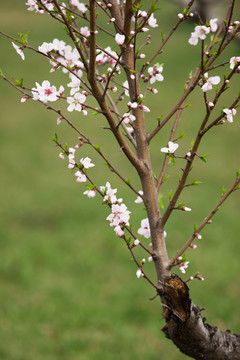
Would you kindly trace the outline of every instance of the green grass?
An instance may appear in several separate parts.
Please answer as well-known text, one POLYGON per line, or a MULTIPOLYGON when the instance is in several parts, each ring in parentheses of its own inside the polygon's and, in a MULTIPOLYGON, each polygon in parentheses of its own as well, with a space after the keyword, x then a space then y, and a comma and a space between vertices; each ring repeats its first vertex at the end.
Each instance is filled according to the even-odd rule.
MULTIPOLYGON (((70 145, 77 144, 77 136, 65 125, 56 128, 56 116, 35 103, 20 104, 20 97, 17 92, 1 80, 0 85, 1 96, 0 135, 1 154, 0 261, 0 358, 6 360, 96 360, 124 360, 143 359, 180 360, 187 359, 165 338, 160 330, 164 323, 158 300, 148 301, 155 294, 147 283, 135 276, 136 269, 123 243, 113 233, 105 219, 109 213, 107 207, 101 206, 99 197, 91 200, 82 195, 83 187, 75 182, 75 178, 58 157, 58 152, 51 139, 55 132, 70 145)), ((206 314, 208 321, 224 329, 229 328, 238 333, 240 327, 239 298, 239 193, 230 198, 205 230, 197 250, 188 252, 191 262, 188 275, 200 270, 206 281, 202 283, 193 281, 190 285, 192 298, 196 304, 207 308, 206 314)), ((234 172, 239 166, 239 113, 232 125, 227 124, 208 135, 200 148, 201 154, 211 154, 206 164, 200 163, 193 170, 193 179, 197 178, 203 182, 201 186, 186 190, 182 199, 194 210, 191 214, 176 213, 167 224, 169 255, 174 255, 191 233, 195 222, 199 224, 220 197, 222 185, 229 186, 234 178, 234 172)), ((169 44, 159 61, 164 64, 165 82, 159 86, 159 102, 153 95, 147 104, 154 110, 147 116, 150 128, 158 115, 165 114, 179 97, 188 72, 196 66, 198 59, 198 50, 194 48, 193 55, 189 55, 187 41, 194 24, 187 24, 177 33, 175 42, 169 44)), ((67 39, 60 28, 45 17, 26 12, 24 3, 15 0, 1 5, 0 21, 2 30, 15 36, 18 31, 24 32, 30 30, 30 43, 37 47, 43 40, 50 41, 55 37, 67 39)), ((26 51, 26 59, 23 63, 7 39, 1 37, 0 67, 7 76, 22 78, 29 87, 48 78, 60 85, 62 77, 60 73, 50 74, 47 62, 42 62, 36 55, 26 51)), ((91 134, 94 143, 103 143, 102 149, 110 154, 111 161, 123 169, 123 175, 130 178, 133 184, 139 188, 135 173, 126 161, 108 132, 103 130, 104 121, 98 117, 79 118, 75 113, 73 121, 91 134)), ((180 142, 181 151, 187 151, 197 125, 201 119, 200 104, 192 97, 193 107, 187 110, 182 125, 188 136, 180 142)), ((113 186, 119 187, 119 196, 123 197, 130 210, 134 209, 133 202, 135 195, 128 195, 128 189, 119 183, 117 178, 98 165, 92 171, 98 184, 104 184, 108 178, 113 186)), ((159 14, 161 26, 166 34, 177 19, 171 17, 175 6, 164 0, 159 14)), ((160 148, 166 144, 168 126, 152 143, 154 169, 159 165, 160 148)), ((132 216, 135 231, 145 214, 140 205, 132 216)), ((166 193, 177 184, 172 175, 163 188, 166 193)), ((79 156, 90 155, 97 164, 97 157, 90 149, 82 148, 79 156)), ((238 44, 234 44, 228 51, 227 58, 238 54, 238 44)), ((157 47, 159 35, 158 28, 148 52, 157 47)), ((155 278, 153 266, 149 264, 147 271, 155 278)), ((172 174, 180 169, 177 165, 172 174)))

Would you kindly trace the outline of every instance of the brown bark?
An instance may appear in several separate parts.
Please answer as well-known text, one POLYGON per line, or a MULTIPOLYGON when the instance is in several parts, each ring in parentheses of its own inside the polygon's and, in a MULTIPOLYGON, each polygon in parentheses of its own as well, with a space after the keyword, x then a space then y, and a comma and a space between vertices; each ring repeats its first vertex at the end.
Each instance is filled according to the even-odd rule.
POLYGON ((181 352, 197 360, 240 360, 240 335, 236 334, 231 334, 229 330, 224 332, 215 327, 208 324, 201 314, 202 309, 193 304, 189 295, 189 290, 187 286, 177 275, 173 274, 173 275, 165 279, 161 296, 164 310, 163 315, 166 319, 166 323, 162 329, 167 338, 171 339, 181 352))

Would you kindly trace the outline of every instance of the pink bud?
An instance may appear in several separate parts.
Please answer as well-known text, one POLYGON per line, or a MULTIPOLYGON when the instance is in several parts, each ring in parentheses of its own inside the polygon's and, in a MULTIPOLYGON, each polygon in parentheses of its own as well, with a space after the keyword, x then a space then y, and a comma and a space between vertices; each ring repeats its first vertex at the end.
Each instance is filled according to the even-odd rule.
POLYGON ((183 19, 184 17, 185 16, 181 13, 179 13, 178 16, 179 19, 183 19))
POLYGON ((151 262, 153 261, 153 257, 151 255, 149 258, 148 256, 148 261, 151 262))
POLYGON ((135 239, 133 243, 135 247, 136 246, 139 245, 140 241, 137 239, 135 239))

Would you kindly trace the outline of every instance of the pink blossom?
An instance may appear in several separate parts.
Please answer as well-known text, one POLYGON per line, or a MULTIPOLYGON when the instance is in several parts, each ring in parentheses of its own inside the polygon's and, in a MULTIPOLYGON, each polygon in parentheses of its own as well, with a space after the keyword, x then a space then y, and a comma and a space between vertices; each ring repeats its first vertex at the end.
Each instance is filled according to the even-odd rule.
POLYGON ((151 14, 151 16, 149 18, 147 22, 149 26, 153 28, 158 27, 157 21, 153 14, 151 14))
POLYGON ((67 97, 67 101, 69 105, 67 109, 70 113, 71 112, 74 110, 79 111, 79 113, 82 109, 82 105, 81 104, 85 102, 86 98, 86 96, 78 92, 74 94, 74 97, 67 97))
POLYGON ((117 33, 115 36, 115 40, 118 45, 121 46, 124 44, 125 39, 125 35, 117 33))
POLYGON ((152 84, 156 82, 156 81, 160 81, 160 82, 164 80, 164 77, 162 75, 163 70, 163 66, 162 65, 158 65, 156 63, 153 67, 149 67, 148 70, 149 75, 150 73, 150 83, 152 84))
POLYGON ((82 172, 79 170, 75 173, 75 177, 76 175, 77 177, 76 181, 80 183, 88 181, 87 180, 86 175, 82 172))
MULTIPOLYGON (((138 204, 142 203, 143 201, 142 197, 138 196, 136 200, 134 202, 138 204)), ((141 190, 137 192, 141 195, 143 195, 143 191, 141 190)))
POLYGON ((217 21, 218 23, 218 19, 216 18, 212 19, 210 19, 210 28, 212 32, 215 32, 217 30, 218 26, 217 21))
MULTIPOLYGON (((112 189, 110 183, 108 182, 107 181, 105 186, 100 186, 100 190, 105 194, 103 200, 105 202, 115 203, 117 200, 116 196, 115 194, 117 193, 117 189, 112 189)), ((119 203, 119 200, 118 201, 119 203)))
POLYGON ((88 27, 86 25, 85 27, 81 27, 80 29, 80 33, 85 37, 88 38, 90 36, 90 32, 88 27))
POLYGON ((124 224, 129 225, 128 220, 129 222, 130 216, 130 211, 128 211, 126 205, 124 204, 113 204, 111 209, 112 211, 112 212, 107 218, 107 220, 109 220, 111 224, 110 225, 114 227, 120 224, 124 224))
POLYGON ((138 230, 138 234, 143 235, 146 239, 150 238, 151 234, 149 225, 149 221, 147 217, 146 219, 141 220, 141 226, 138 230))
POLYGON ((165 147, 161 148, 161 152, 165 153, 169 153, 172 154, 178 149, 179 145, 175 143, 174 143, 171 141, 168 142, 168 147, 165 147))
POLYGON ((24 4, 30 7, 26 10, 30 11, 33 11, 37 12, 39 11, 38 4, 36 0, 29 0, 24 4))
POLYGON ((131 121, 135 121, 136 119, 136 117, 135 116, 130 114, 131 113, 125 113, 123 116, 123 122, 127 124, 131 121))
POLYGON ((141 242, 137 239, 135 239, 133 243, 134 246, 138 246, 140 243, 141 242))
POLYGON ((196 26, 194 30, 195 31, 191 33, 191 36, 188 41, 190 45, 194 45, 194 46, 198 44, 198 40, 200 39, 203 40, 205 39, 207 34, 210 32, 210 28, 203 25, 204 26, 196 26))
POLYGON ((43 44, 42 45, 38 47, 38 50, 43 53, 46 54, 50 53, 53 49, 53 44, 51 43, 43 42, 43 44))
POLYGON ((24 46, 21 46, 21 47, 17 45, 13 42, 12 43, 12 44, 17 53, 21 56, 22 60, 25 60, 25 56, 23 52, 23 50, 24 46))
POLYGON ((233 117, 236 113, 237 112, 235 108, 229 109, 227 108, 222 111, 225 113, 226 120, 230 123, 234 122, 233 121, 233 117))
POLYGON ((52 101, 50 102, 58 100, 58 94, 57 90, 55 86, 51 86, 49 81, 48 80, 44 80, 42 83, 42 86, 40 85, 36 82, 36 88, 32 88, 33 100, 39 100, 45 102, 52 101))
POLYGON ((82 13, 86 13, 87 9, 85 5, 85 4, 79 2, 79 0, 71 0, 71 4, 72 4, 75 10, 78 10, 82 12, 82 13))
POLYGON ((185 274, 186 273, 186 269, 188 268, 189 261, 187 261, 182 263, 179 265, 179 267, 180 271, 185 274))
POLYGON ((136 273, 137 278, 140 278, 142 275, 142 269, 140 268, 139 267, 136 273))
POLYGON ((64 159, 65 159, 65 156, 62 152, 59 154, 59 158, 64 159))
POLYGON ((96 189, 90 189, 92 190, 87 190, 84 192, 82 193, 88 196, 88 198, 92 198, 96 196, 96 189))
POLYGON ((151 256, 149 256, 148 259, 149 262, 152 262, 153 261, 153 257, 151 256))
POLYGON ((80 90, 80 86, 81 80, 77 77, 71 73, 70 72, 69 76, 72 81, 66 85, 71 88, 70 93, 70 95, 73 95, 80 90))
POLYGON ((95 166, 92 162, 91 164, 91 159, 88 157, 84 158, 81 158, 80 162, 83 166, 86 170, 87 169, 95 166))
POLYGON ((203 92, 204 92, 208 91, 212 89, 212 85, 216 85, 219 84, 220 81, 220 77, 218 76, 216 76, 208 78, 208 73, 205 73, 204 76, 206 81, 202 87, 201 88, 203 92))
POLYGON ((117 225, 114 229, 115 232, 117 236, 122 237, 124 235, 124 231, 122 229, 120 225, 117 225))
MULTIPOLYGON (((240 57, 231 57, 230 62, 230 69, 233 69, 237 63, 240 63, 240 57)), ((240 70, 240 64, 238 67, 238 70, 240 70)))

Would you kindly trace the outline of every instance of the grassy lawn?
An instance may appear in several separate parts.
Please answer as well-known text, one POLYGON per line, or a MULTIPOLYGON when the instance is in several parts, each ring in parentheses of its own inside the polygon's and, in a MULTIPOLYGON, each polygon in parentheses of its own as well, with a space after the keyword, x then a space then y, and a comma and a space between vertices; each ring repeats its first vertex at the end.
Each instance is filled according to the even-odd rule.
MULTIPOLYGON (((67 168, 67 164, 58 158, 59 151, 51 140, 57 130, 60 139, 73 147, 77 142, 77 135, 64 124, 56 126, 56 115, 44 109, 35 102, 20 103, 21 96, 3 81, 0 81, 1 105, 0 119, 1 173, 0 181, 1 195, 0 222, 0 360, 130 360, 141 359, 182 360, 187 359, 165 338, 160 330, 164 323, 159 300, 148 301, 155 293, 144 280, 135 278, 136 269, 123 243, 115 235, 105 220, 109 212, 99 198, 89 199, 81 194, 85 187, 75 182, 75 178, 67 168)), ((239 288, 239 222, 240 198, 237 192, 226 203, 213 219, 213 224, 205 228, 197 250, 187 252, 191 262, 186 278, 199 270, 204 277, 206 282, 192 282, 190 286, 192 298, 197 305, 205 307, 207 320, 224 330, 229 327, 234 333, 240 330, 239 288)), ((230 186, 239 167, 239 110, 232 124, 219 127, 207 135, 199 150, 203 154, 210 154, 206 164, 201 162, 193 170, 192 178, 202 181, 201 185, 192 189, 187 189, 182 200, 193 209, 191 214, 176 212, 167 225, 169 254, 173 256, 191 234, 194 224, 199 224, 216 203, 221 195, 222 186, 230 186)), ((152 109, 147 118, 149 128, 154 127, 157 115, 166 114, 182 92, 188 73, 197 65, 199 48, 191 48, 187 42, 194 25, 190 23, 184 25, 159 59, 159 63, 164 63, 165 81, 159 87, 159 97, 150 96, 146 104, 152 109)), ((24 33, 29 30, 29 43, 36 47, 44 41, 52 41, 55 37, 68 41, 64 31, 47 17, 27 12, 23 1, 13 0, 0 5, 0 29, 16 37, 17 31, 24 33)), ((26 86, 33 87, 36 80, 40 83, 46 79, 59 86, 64 78, 60 72, 50 75, 48 62, 25 50, 26 59, 24 63, 16 54, 9 40, 0 36, 0 67, 9 78, 23 78, 26 86)), ((73 122, 91 135, 94 143, 102 143, 102 151, 110 153, 110 160, 121 168, 124 177, 130 178, 133 185, 140 188, 134 172, 124 158, 116 143, 104 128, 105 122, 98 116, 85 117, 73 114, 73 122)), ((183 131, 188 135, 180 142, 181 151, 187 151, 201 118, 202 101, 197 101, 193 95, 190 100, 194 105, 185 112, 178 134, 183 131)), ((160 27, 166 35, 176 21, 175 6, 167 1, 161 1, 159 13, 159 24, 147 53, 158 47, 160 27)), ((134 195, 111 174, 100 164, 91 170, 97 184, 103 185, 108 180, 119 189, 118 196, 123 198, 130 210, 134 210, 134 195)), ((153 164, 157 172, 161 147, 166 145, 170 125, 152 142, 153 164)), ((181 166, 177 164, 163 188, 166 193, 165 206, 168 198, 167 194, 176 184, 176 178, 181 166)), ((145 214, 140 204, 132 216, 135 232, 145 214)), ((97 165, 98 159, 90 149, 83 147, 79 152, 79 157, 90 156, 97 165)), ((235 43, 227 50, 227 59, 239 55, 239 43, 235 43)), ((153 264, 147 264, 148 272, 155 279, 153 264)), ((235 95, 240 88, 237 80, 232 88, 235 95)), ((226 93, 224 102, 231 98, 231 94, 226 93)), ((103 45, 107 46, 107 39, 102 39, 103 45)))

